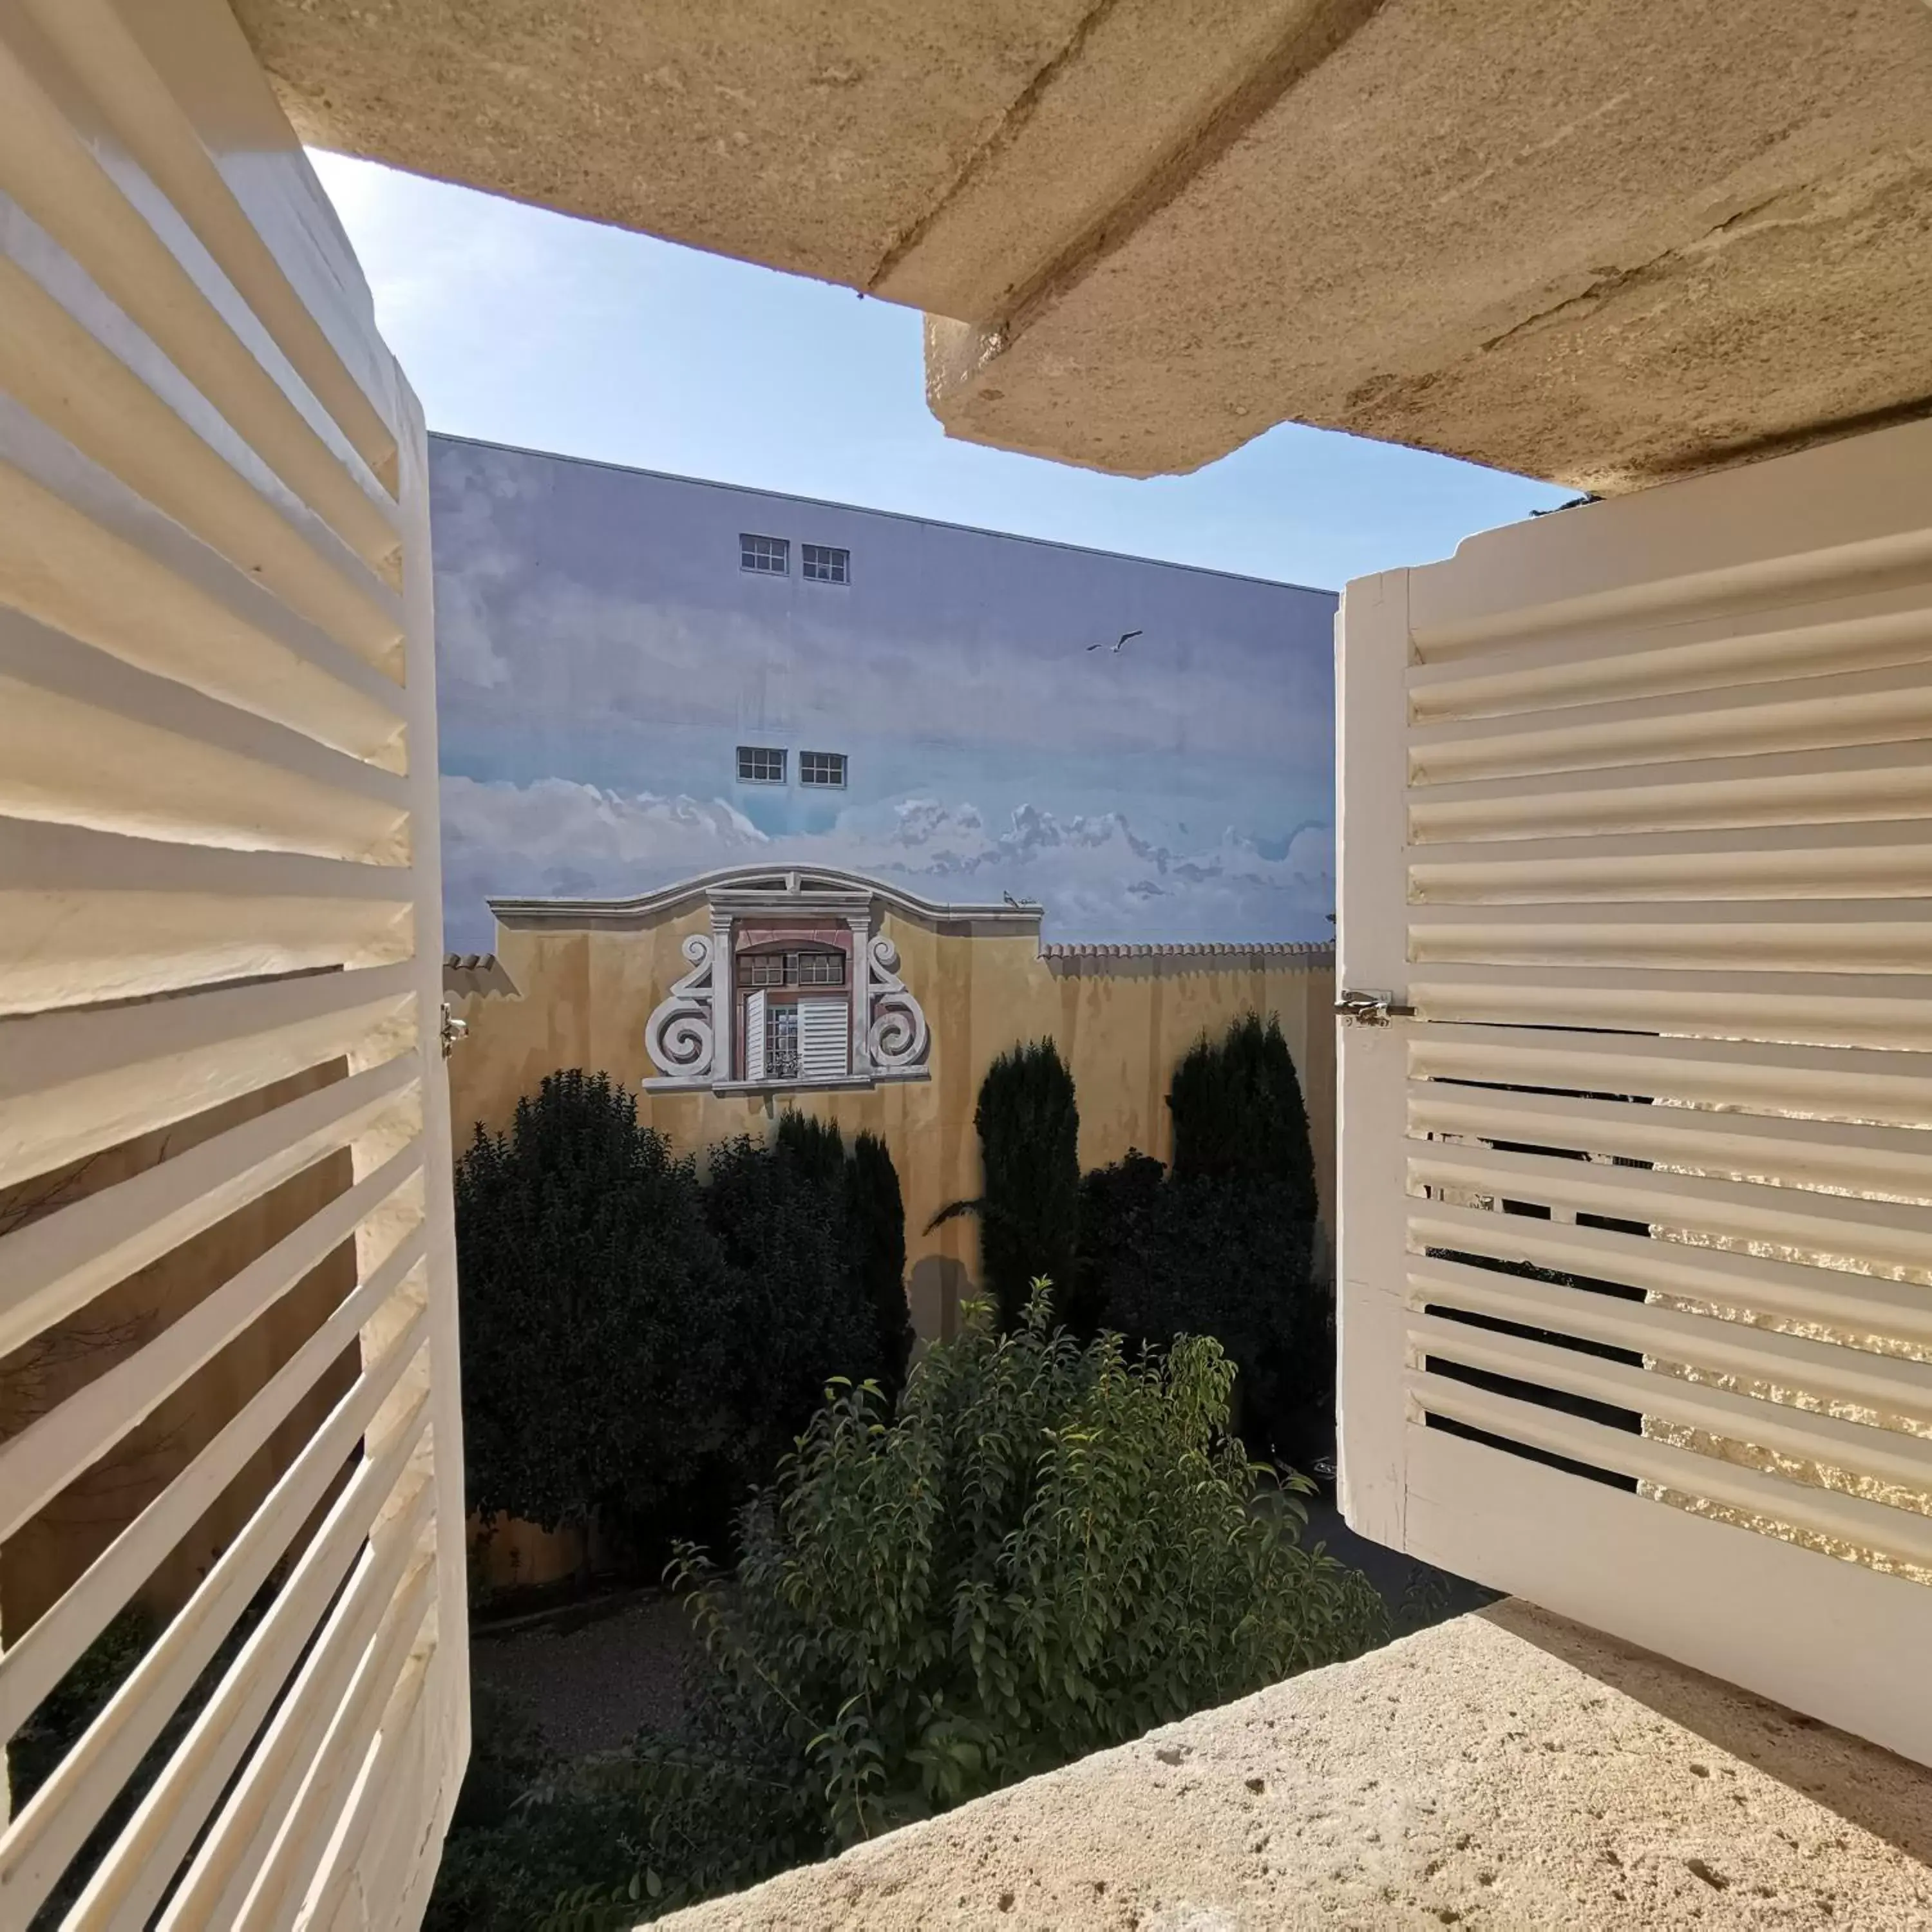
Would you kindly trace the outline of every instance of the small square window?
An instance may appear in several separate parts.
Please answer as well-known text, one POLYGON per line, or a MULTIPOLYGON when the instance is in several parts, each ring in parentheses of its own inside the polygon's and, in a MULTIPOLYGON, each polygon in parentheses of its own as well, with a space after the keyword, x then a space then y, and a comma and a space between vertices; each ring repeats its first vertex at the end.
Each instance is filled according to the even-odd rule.
POLYGON ((784 748, 741 746, 736 748, 738 781, 742 783, 782 784, 785 783, 787 753, 784 748))
POLYGON ((806 787, 844 788, 847 783, 847 754, 808 751, 800 753, 800 782, 806 787))
POLYGON ((792 982, 802 987, 830 987, 844 985, 844 954, 835 950, 804 952, 790 956, 788 965, 793 968, 792 982))
POLYGON ((790 540, 750 533, 740 533, 741 569, 758 574, 788 574, 790 540))
POLYGON ((843 584, 850 582, 849 552, 848 549, 806 543, 802 545, 802 576, 808 580, 843 584))

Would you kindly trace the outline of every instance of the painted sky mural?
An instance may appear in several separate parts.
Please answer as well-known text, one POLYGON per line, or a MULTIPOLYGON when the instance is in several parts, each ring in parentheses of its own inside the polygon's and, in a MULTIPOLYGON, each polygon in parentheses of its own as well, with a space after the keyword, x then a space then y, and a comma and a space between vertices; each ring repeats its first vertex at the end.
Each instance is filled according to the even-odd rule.
POLYGON ((752 863, 823 864, 871 874, 941 902, 1040 901, 1051 941, 1264 941, 1327 938, 1334 905, 1332 593, 451 438, 430 439, 447 930, 452 950, 484 950, 494 942, 488 896, 628 896, 714 868, 752 863), (784 783, 740 782, 739 746, 785 751, 784 783), (744 569, 740 538, 756 534, 787 544, 784 574, 744 569), (805 545, 846 551, 848 583, 807 579, 805 545), (842 788, 800 783, 805 752, 844 754, 842 788))

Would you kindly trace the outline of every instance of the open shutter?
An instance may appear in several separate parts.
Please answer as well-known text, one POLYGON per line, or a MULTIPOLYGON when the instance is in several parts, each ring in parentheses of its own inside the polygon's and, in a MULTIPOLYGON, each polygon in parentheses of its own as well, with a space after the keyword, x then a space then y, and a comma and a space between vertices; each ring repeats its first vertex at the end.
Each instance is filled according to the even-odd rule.
POLYGON ((845 994, 802 997, 797 1004, 800 1078, 809 1082, 844 1079, 850 1072, 850 1001, 845 994))
POLYGON ((1352 584, 1342 613, 1340 984, 1364 1011, 1340 1022, 1342 1478, 1347 1516, 1363 1532, 1932 1762, 1932 425, 1912 425, 1554 515, 1471 540, 1450 562, 1352 584))
POLYGON ((760 990, 747 996, 745 1010, 745 1078, 750 1082, 763 1082, 766 1077, 767 1047, 767 994, 760 990))
POLYGON ((17 0, 0 18, 0 1358, 70 1334, 137 1272, 187 1268, 196 1293, 104 1354, 99 1370, 0 1443, 0 1585, 19 1582, 16 1538, 178 1392, 196 1428, 220 1402, 219 1429, 109 1527, 104 1546, 38 1614, 0 1624, 0 1732, 10 1737, 127 1604, 148 1601, 163 1619, 133 1672, 44 1783, 0 1809, 0 1922, 22 1926, 44 1902, 68 1926, 413 1925, 420 1918, 468 1745, 464 1536, 447 1098, 440 1052, 440 926, 425 440, 418 407, 374 329, 368 296, 335 218, 226 7, 218 0, 17 0), (200 1580, 157 1595, 155 1574, 206 1515, 249 1498, 200 1580), (218 1257, 248 1216, 268 1218, 275 1238, 232 1273, 218 1257), (133 1778, 140 1802, 116 1814, 99 1858, 82 1848, 133 1778), (328 1306, 295 1334, 289 1309, 333 1281, 328 1306), (159 1770, 136 1768, 164 1732, 173 1742, 159 1770))

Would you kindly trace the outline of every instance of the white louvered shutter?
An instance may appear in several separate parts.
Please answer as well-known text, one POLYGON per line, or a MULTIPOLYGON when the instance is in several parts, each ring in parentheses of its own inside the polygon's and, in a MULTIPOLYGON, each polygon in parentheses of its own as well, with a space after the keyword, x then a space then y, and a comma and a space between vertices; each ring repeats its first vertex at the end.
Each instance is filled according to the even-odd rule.
POLYGON ((1341 615, 1341 987, 1388 998, 1395 1016, 1340 1022, 1342 1463, 1347 1516, 1363 1532, 1932 1762, 1932 425, 1913 425, 1555 515, 1472 539, 1450 562, 1352 584, 1341 615))
POLYGON ((850 1072, 849 1031, 850 1010, 848 998, 843 994, 835 996, 807 996, 798 1000, 800 1078, 807 1082, 844 1079, 850 1072))
POLYGON ((440 1048, 440 926, 425 445, 418 406, 374 329, 368 296, 336 220, 226 8, 217 0, 15 0, 0 14, 0 1357, 82 1319, 103 1294, 300 1176, 328 1203, 0 1444, 0 1538, 10 1538, 142 1422, 231 1344, 274 1328, 293 1288, 329 1261, 347 1288, 292 1353, 280 1342, 226 1420, 32 1622, 0 1627, 0 1730, 10 1736, 216 1502, 270 1469, 264 1493, 113 1697, 40 1788, 0 1812, 0 1926, 20 1927, 46 1900, 67 1927, 412 1926, 419 1919, 468 1745, 464 1536, 447 1098, 440 1048), (177 1712, 193 1715, 96 1865, 70 1863, 177 1712), (106 1186, 65 1172, 146 1138, 159 1150, 106 1186), (222 1106, 244 1117, 211 1138, 195 1120, 222 1106), (272 1084, 304 1075, 300 1097, 258 1100, 272 1084), (292 1444, 292 1417, 323 1418, 292 1444))
POLYGON ((766 1077, 767 1046, 767 995, 760 990, 747 996, 745 1010, 745 1051, 746 1078, 748 1082, 763 1082, 766 1077))

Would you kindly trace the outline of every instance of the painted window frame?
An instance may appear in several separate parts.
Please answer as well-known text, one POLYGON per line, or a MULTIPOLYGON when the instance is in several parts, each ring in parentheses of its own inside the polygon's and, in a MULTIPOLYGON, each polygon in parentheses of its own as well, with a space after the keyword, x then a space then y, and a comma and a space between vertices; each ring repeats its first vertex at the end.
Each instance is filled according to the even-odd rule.
POLYGON ((850 549, 845 547, 802 542, 801 544, 801 576, 805 581, 849 587, 851 580, 850 549))
POLYGON ((740 532, 740 536, 741 572, 749 574, 790 577, 790 539, 757 532, 740 532))
POLYGON ((736 781, 739 784, 784 786, 788 782, 789 754, 787 748, 740 744, 736 747, 736 781), (776 771, 760 771, 755 768, 758 760, 776 760, 776 771))

